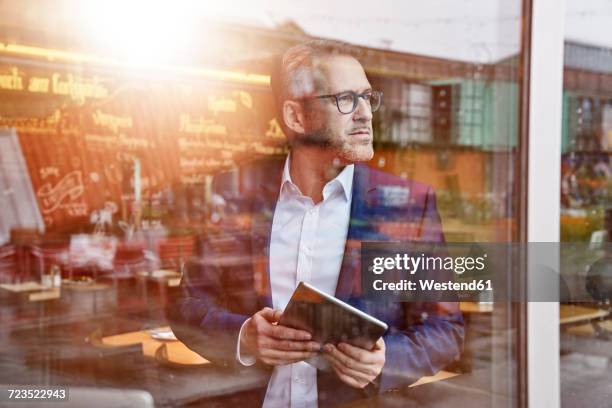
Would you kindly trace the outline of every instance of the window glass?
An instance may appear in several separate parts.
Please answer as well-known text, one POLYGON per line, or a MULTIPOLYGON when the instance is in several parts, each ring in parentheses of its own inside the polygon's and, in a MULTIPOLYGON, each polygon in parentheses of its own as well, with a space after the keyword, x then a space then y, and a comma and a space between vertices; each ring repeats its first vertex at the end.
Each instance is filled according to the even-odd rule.
MULTIPOLYGON (((137 406, 232 405, 239 403, 274 406, 309 404, 389 405, 468 404, 475 406, 517 405, 520 392, 516 315, 511 307, 485 299, 475 302, 377 304, 347 295, 354 289, 346 274, 358 267, 361 241, 512 242, 519 238, 520 81, 522 1, 330 2, 251 1, 247 2, 36 2, 0 2, 0 198, 1 383, 70 387, 70 399, 87 406, 128 398, 137 406), (374 366, 374 375, 348 374, 301 362, 274 368, 289 357, 265 356, 257 327, 276 331, 278 317, 263 307, 284 309, 298 281, 305 281, 386 322, 384 365, 374 366), (327 40, 310 60, 291 48, 313 40, 327 40), (337 173, 314 177, 324 161, 337 173), (368 90, 383 93, 379 109, 375 94, 366 102, 368 90)), ((612 107, 606 81, 610 55, 606 48, 567 42, 564 118, 563 237, 586 240, 600 226, 609 190, 612 107)))
POLYGON ((610 241, 612 237, 612 154, 612 91, 611 80, 612 44, 609 40, 611 30, 608 23, 612 7, 605 1, 578 2, 570 0, 567 4, 565 27, 561 181, 561 241, 588 243, 589 251, 585 251, 578 259, 562 258, 562 265, 567 265, 565 274, 579 277, 580 287, 571 289, 586 291, 589 302, 561 304, 561 403, 567 407, 583 404, 594 406, 607 404, 610 396, 606 383, 609 373, 610 340, 609 297, 606 281, 601 279, 610 269, 610 241))

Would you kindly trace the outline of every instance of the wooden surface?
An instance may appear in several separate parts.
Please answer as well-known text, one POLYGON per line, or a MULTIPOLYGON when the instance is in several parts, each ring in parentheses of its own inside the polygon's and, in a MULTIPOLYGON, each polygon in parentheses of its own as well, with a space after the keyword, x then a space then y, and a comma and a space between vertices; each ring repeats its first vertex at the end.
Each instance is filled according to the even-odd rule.
MULTIPOLYGON (((60 298, 41 302, 29 302, 30 292, 15 292, 8 290, 0 290, 4 336, 2 342, 6 357, 0 368, 0 383, 11 383, 18 372, 21 383, 36 384, 41 380, 76 387, 88 384, 95 387, 140 389, 150 392, 158 406, 178 406, 225 397, 229 397, 265 387, 269 379, 268 371, 238 367, 236 371, 209 363, 179 341, 157 340, 151 337, 152 328, 162 329, 167 325, 161 288, 168 291, 168 299, 172 299, 174 288, 169 288, 161 282, 133 277, 119 280, 108 286, 109 290, 71 290, 62 285, 60 298)), ((424 378, 410 389, 413 393, 424 393, 428 387, 446 383, 456 380, 445 373, 439 373, 431 378, 424 378)), ((100 281, 108 285, 109 277, 100 281)))
POLYGON ((460 302, 460 310, 464 313, 491 313, 493 310, 493 303, 467 302, 460 302))
POLYGON ((137 331, 131 332, 123 333, 111 336, 106 336, 101 339, 101 343, 106 346, 117 347, 132 345, 142 343, 149 340, 152 340, 149 334, 145 331, 137 331))
MULTIPOLYGON (((567 328, 566 332, 569 334, 579 336, 590 336, 592 337, 597 335, 595 329, 591 323, 587 323, 567 328)), ((606 320, 601 322, 598 322, 598 324, 601 329, 611 333, 612 335, 612 320, 606 320)))
MULTIPOLYGON (((182 365, 198 365, 207 364, 210 362, 185 346, 183 343, 177 340, 159 340, 152 338, 148 331, 139 331, 129 332, 116 335, 103 337, 100 343, 105 346, 115 347, 128 346, 137 344, 141 344, 143 355, 150 357, 158 358, 170 363, 182 365)), ((153 330, 170 330, 168 326, 155 329, 153 330)))
POLYGON ((32 302, 59 299, 61 295, 61 292, 59 288, 55 289, 54 289, 42 291, 38 292, 30 293, 28 299, 32 302))
POLYGON ((587 322, 591 320, 604 317, 610 314, 604 310, 574 305, 560 305, 560 324, 563 325, 576 323, 583 322, 587 322))
POLYGON ((179 365, 191 365, 189 366, 209 364, 210 362, 185 346, 182 342, 179 341, 159 342, 161 347, 156 350, 156 356, 163 361, 179 365))
POLYGON ((409 386, 410 387, 415 387, 426 384, 451 378, 458 376, 459 374, 442 370, 432 376, 428 376, 420 378, 419 380, 409 386))
POLYGON ((177 272, 172 270, 165 270, 159 269, 161 270, 156 270, 149 273, 150 272, 143 271, 138 273, 138 276, 153 279, 168 279, 180 277, 180 273, 177 272))
POLYGON ((152 339, 146 329, 167 327, 162 289, 166 290, 167 301, 176 295, 176 290, 158 281, 133 277, 112 282, 111 278, 103 278, 100 283, 109 284, 108 290, 71 290, 62 285, 60 298, 34 302, 28 296, 38 290, 18 292, 0 289, 3 332, 1 343, 5 357, 0 365, 0 383, 12 384, 17 372, 21 384, 53 383, 74 387, 83 386, 145 390, 153 396, 157 406, 177 406, 265 387, 269 378, 267 373, 239 367, 238 372, 205 362, 181 343, 152 339), (143 343, 148 343, 146 356, 143 343))
POLYGON ((30 282, 26 282, 14 284, 0 284, 0 288, 13 292, 21 292, 41 290, 44 288, 40 283, 32 281, 28 281, 30 282))

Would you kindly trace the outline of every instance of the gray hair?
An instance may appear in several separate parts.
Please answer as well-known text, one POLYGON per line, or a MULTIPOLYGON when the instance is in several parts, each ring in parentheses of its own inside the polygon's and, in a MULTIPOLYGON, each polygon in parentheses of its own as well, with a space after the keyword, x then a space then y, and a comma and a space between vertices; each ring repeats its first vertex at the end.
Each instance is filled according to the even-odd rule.
POLYGON ((276 63, 271 76, 271 87, 274 94, 279 122, 286 132, 282 111, 283 102, 290 99, 297 99, 314 94, 321 85, 321 78, 316 69, 315 62, 316 58, 335 56, 348 56, 357 58, 358 53, 355 47, 343 42, 332 40, 312 40, 292 47, 285 51, 280 60, 276 63))

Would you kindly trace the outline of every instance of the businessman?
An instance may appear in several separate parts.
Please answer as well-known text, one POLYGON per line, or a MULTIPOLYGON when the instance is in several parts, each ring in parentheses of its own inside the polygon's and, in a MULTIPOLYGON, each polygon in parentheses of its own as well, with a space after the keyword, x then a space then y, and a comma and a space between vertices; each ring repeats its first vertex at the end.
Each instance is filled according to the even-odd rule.
MULTIPOLYGON (((291 153, 280 160, 271 159, 254 162, 238 170, 242 186, 241 207, 249 222, 235 223, 229 218, 221 222, 218 230, 210 233, 200 260, 187 268, 181 283, 182 294, 170 311, 172 327, 179 339, 211 361, 244 374, 247 367, 267 373, 269 379, 258 395, 258 404, 271 407, 322 406, 336 405, 409 384, 422 376, 432 375, 459 356, 463 341, 463 322, 456 303, 374 302, 361 296, 360 241, 412 240, 441 243, 444 239, 433 190, 428 186, 372 169, 364 164, 373 157, 372 114, 381 106, 382 94, 372 88, 361 65, 344 44, 328 41, 315 41, 295 46, 286 51, 271 80, 281 125, 288 139, 291 153), (310 333, 279 325, 278 321, 299 281, 305 281, 387 323, 390 328, 371 351, 344 343, 320 345, 312 341, 310 333), (332 370, 322 371, 303 361, 316 355, 324 356, 332 370), (389 191, 398 192, 401 199, 389 200, 389 191), (392 232, 384 226, 396 225, 392 232)), ((220 179, 215 182, 218 193, 223 194, 224 183, 220 179)))

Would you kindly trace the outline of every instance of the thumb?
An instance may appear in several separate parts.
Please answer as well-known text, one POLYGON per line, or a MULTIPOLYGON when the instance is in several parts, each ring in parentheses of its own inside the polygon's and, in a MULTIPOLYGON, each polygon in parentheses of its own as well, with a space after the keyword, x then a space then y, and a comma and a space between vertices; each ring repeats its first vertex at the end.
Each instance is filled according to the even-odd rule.
POLYGON ((267 308, 262 309, 260 313, 261 316, 269 322, 271 323, 276 322, 279 320, 282 313, 280 310, 276 310, 269 308, 265 307, 267 308))
POLYGON ((274 310, 273 320, 274 322, 278 322, 280 319, 283 313, 281 310, 275 309, 277 310, 274 310))

